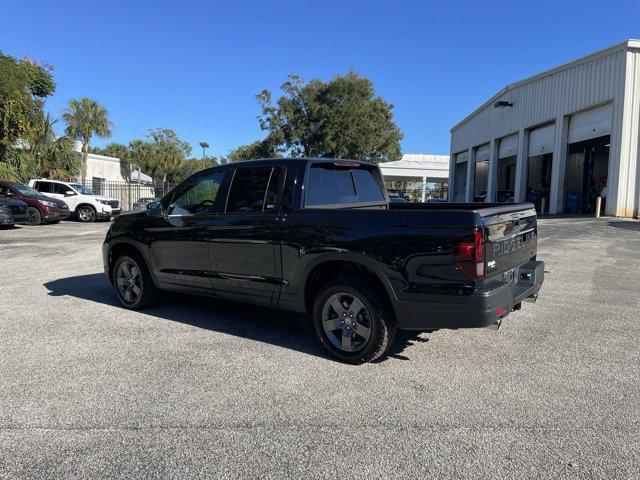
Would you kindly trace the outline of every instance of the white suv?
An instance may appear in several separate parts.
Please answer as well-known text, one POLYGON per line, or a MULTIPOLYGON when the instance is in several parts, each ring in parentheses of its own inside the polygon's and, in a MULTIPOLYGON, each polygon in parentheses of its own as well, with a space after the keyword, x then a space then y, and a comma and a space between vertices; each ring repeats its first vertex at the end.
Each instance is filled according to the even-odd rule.
POLYGON ((57 180, 39 179, 29 181, 29 186, 46 196, 62 199, 68 204, 70 210, 80 221, 87 222, 92 222, 98 219, 107 219, 120 213, 120 205, 117 199, 93 194, 91 190, 78 183, 66 182, 57 180))

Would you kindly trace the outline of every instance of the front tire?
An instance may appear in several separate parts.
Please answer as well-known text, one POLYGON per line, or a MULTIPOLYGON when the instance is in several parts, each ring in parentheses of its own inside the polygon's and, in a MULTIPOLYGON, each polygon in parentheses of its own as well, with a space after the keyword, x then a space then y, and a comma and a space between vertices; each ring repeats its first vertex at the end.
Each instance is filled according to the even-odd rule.
POLYGON ((27 225, 36 226, 36 225, 40 225, 42 222, 42 215, 38 209, 39 208, 33 207, 27 207, 26 209, 28 217, 27 221, 27 225))
POLYGON ((117 258, 112 269, 112 281, 118 298, 123 306, 128 309, 135 310, 147 308, 157 304, 159 297, 159 292, 155 285, 148 269, 144 261, 137 256, 124 255, 117 258))
POLYGON ((397 329, 397 324, 389 308, 382 300, 386 292, 380 292, 369 283, 357 277, 341 277, 323 288, 316 297, 313 308, 313 318, 316 332, 322 344, 331 355, 347 363, 360 364, 372 361, 384 355, 394 340, 397 329))
POLYGON ((77 217, 79 221, 87 223, 91 222, 95 222, 97 218, 97 213, 94 207, 88 206, 83 206, 78 209, 77 213, 77 217))

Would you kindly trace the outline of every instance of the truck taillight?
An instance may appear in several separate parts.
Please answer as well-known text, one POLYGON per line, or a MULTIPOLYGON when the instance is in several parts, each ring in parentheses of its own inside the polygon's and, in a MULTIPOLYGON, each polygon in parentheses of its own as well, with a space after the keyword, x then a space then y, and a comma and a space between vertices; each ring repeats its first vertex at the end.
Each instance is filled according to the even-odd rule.
POLYGON ((456 269, 473 279, 484 278, 485 270, 485 258, 484 235, 482 230, 476 230, 469 232, 461 232, 454 235, 454 246, 453 251, 456 269))

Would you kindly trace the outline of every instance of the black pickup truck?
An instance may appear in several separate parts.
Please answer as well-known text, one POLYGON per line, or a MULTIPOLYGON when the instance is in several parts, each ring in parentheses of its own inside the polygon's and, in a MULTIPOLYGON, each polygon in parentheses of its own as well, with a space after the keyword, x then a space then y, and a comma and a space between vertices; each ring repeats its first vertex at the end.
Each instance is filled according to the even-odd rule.
POLYGON ((185 180, 158 202, 149 205, 145 212, 121 216, 113 222, 103 246, 104 268, 123 306, 133 309, 148 307, 158 300, 160 290, 191 292, 310 314, 321 342, 331 354, 346 362, 363 363, 381 356, 391 344, 397 329, 428 330, 447 328, 498 327, 505 316, 520 308, 523 300, 535 300, 544 278, 544 263, 537 260, 537 218, 532 204, 450 203, 390 203, 377 165, 364 162, 324 159, 268 159, 229 164, 203 170, 185 180))

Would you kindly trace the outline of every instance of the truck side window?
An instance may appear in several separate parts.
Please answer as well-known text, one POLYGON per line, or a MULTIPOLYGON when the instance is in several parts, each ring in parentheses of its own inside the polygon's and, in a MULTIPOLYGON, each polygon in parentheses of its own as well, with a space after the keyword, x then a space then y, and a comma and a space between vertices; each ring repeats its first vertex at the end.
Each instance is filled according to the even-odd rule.
POLYGON ((368 168, 359 168, 351 170, 359 203, 360 202, 384 202, 384 195, 381 189, 381 179, 376 179, 375 170, 368 168))
POLYGON ((315 164, 310 168, 308 181, 306 187, 306 205, 312 206, 323 205, 332 205, 353 203, 357 202, 357 198, 353 181, 350 169, 342 168, 337 168, 331 164, 315 164))
POLYGON ((239 213, 262 212, 267 187, 272 171, 272 166, 267 167, 237 168, 230 189, 226 212, 229 213, 239 213))
POLYGON ((229 171, 223 170, 210 172, 203 176, 196 177, 180 191, 176 193, 168 209, 168 215, 183 215, 220 213, 223 209, 224 201, 221 188, 229 171))

